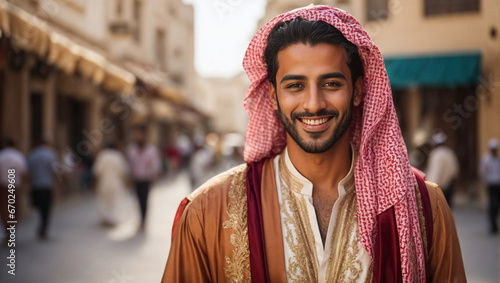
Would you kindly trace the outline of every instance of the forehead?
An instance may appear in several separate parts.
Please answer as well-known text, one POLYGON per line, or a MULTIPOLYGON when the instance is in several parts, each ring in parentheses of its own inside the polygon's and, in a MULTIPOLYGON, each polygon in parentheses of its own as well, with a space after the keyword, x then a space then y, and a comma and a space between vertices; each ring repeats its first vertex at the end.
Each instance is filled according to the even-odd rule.
POLYGON ((341 46, 332 44, 323 43, 317 44, 313 46, 309 44, 298 43, 289 46, 279 51, 277 56, 278 62, 278 69, 277 76, 284 75, 291 73, 310 76, 316 74, 321 74, 333 72, 340 72, 346 75, 350 75, 350 71, 347 62, 347 53, 341 46))

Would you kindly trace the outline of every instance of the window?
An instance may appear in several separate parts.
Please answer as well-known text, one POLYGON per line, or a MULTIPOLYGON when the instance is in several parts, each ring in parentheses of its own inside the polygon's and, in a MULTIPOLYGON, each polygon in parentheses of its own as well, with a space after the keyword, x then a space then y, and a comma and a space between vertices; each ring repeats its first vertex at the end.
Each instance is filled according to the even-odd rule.
POLYGON ((43 134, 43 95, 40 93, 31 93, 30 100, 30 104, 31 126, 31 139, 32 145, 36 144, 43 134))
POLYGON ((171 3, 166 4, 168 5, 167 8, 168 12, 170 15, 171 16, 175 17, 176 13, 176 10, 173 4, 171 3))
POLYGON ((29 3, 32 7, 37 8, 39 7, 39 0, 30 0, 29 3))
POLYGON ((158 29, 156 33, 156 57, 157 63, 161 71, 166 71, 166 61, 165 54, 166 50, 165 46, 165 31, 160 29, 158 29))
MULTIPOLYGON (((57 3, 55 4, 61 4, 66 6, 78 12, 83 14, 87 5, 87 0, 73 0, 69 1, 56 1, 57 3)), ((40 2, 42 1, 37 1, 40 2)))
POLYGON ((428 16, 444 14, 450 14, 466 12, 475 12, 479 11, 479 0, 425 0, 425 15, 428 16))
POLYGON ((140 41, 141 37, 141 24, 142 16, 141 18, 142 12, 142 5, 141 1, 135 0, 133 6, 133 16, 135 24, 134 37, 135 41, 138 42, 140 41))
POLYGON ((184 77, 182 73, 171 73, 170 76, 171 80, 177 84, 182 85, 183 85, 184 81, 184 77))
POLYGON ((116 0, 116 15, 119 17, 121 17, 123 12, 123 0, 116 0))
POLYGON ((367 0, 366 4, 367 10, 367 20, 370 21, 384 20, 388 18, 389 14, 388 7, 388 0, 367 0))

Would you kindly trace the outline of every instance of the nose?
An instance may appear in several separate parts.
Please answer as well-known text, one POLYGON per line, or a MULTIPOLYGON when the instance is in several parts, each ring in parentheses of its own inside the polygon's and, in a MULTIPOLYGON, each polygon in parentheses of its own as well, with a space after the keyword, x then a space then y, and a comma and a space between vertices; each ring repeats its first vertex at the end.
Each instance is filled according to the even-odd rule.
POLYGON ((320 110, 326 108, 326 103, 325 99, 324 94, 317 86, 312 86, 305 92, 304 97, 303 106, 304 110, 306 110, 311 113, 316 113, 320 110))

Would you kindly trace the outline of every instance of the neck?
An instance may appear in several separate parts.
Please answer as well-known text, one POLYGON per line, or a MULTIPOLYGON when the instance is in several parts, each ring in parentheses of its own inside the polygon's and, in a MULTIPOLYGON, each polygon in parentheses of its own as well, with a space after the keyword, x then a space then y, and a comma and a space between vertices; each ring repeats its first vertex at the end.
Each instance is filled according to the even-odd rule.
POLYGON ((349 140, 349 131, 346 131, 344 135, 340 138, 334 146, 325 152, 314 154, 305 152, 287 135, 287 148, 290 159, 296 169, 306 178, 313 183, 313 187, 314 191, 329 191, 333 189, 333 192, 337 192, 338 183, 346 176, 350 168, 352 155, 349 140))

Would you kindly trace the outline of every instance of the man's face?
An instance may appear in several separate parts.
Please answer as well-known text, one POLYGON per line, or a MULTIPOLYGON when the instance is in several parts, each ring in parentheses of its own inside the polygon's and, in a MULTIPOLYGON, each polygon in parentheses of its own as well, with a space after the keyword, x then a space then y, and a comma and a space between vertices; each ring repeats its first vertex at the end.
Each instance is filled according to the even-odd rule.
POLYGON ((353 107, 360 105, 362 92, 362 79, 359 78, 353 88, 350 70, 346 62, 346 53, 340 46, 328 44, 319 44, 312 46, 300 43, 289 46, 279 52, 277 57, 279 65, 276 77, 276 90, 272 86, 270 93, 274 109, 278 111, 281 120, 288 134, 288 143, 291 139, 304 151, 310 153, 323 153, 329 149, 346 133, 351 121, 353 107))

